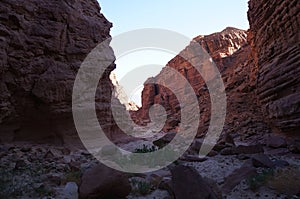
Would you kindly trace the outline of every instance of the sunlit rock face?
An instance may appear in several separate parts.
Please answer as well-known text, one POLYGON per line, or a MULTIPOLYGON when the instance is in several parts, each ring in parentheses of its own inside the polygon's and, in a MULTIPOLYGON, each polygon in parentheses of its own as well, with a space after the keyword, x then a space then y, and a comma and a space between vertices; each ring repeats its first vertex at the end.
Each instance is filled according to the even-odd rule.
POLYGON ((215 62, 218 62, 218 67, 223 69, 224 65, 221 59, 232 55, 233 54, 243 46, 244 46, 247 40, 247 35, 246 31, 231 27, 227 27, 226 29, 221 32, 216 33, 206 36, 199 36, 194 39, 195 41, 199 42, 204 49, 208 52, 215 62))
MULTIPOLYGON (((247 32, 234 28, 226 28, 224 31, 206 36, 197 36, 194 40, 198 42, 210 55, 220 71, 225 85, 227 98, 227 115, 225 123, 224 131, 229 132, 237 132, 243 134, 252 134, 259 131, 263 133, 270 130, 263 121, 262 114, 256 103, 256 99, 254 90, 255 86, 253 66, 253 61, 251 55, 251 49, 247 42, 247 32)), ((165 108, 168 115, 167 121, 162 131, 177 131, 178 125, 181 121, 180 109, 180 105, 175 95, 168 89, 159 85, 149 84, 146 81, 145 87, 142 93, 142 108, 135 112, 130 112, 137 123, 146 124, 149 120, 149 109, 154 104, 161 104, 165 108)), ((194 90, 199 101, 200 113, 198 133, 200 136, 206 133, 209 125, 211 104, 208 90, 203 79, 197 70, 188 62, 180 56, 176 56, 166 65, 177 70, 182 76, 186 78, 194 90)), ((163 69, 158 76, 154 77, 155 80, 161 80, 167 71, 163 69)), ((179 80, 171 78, 170 82, 178 85, 181 84, 179 80)), ((187 95, 186 101, 190 100, 187 95)), ((148 79, 149 83, 153 79, 148 79)), ((191 110, 191 115, 193 115, 193 110, 191 110)))
POLYGON ((256 70, 258 74, 257 79, 257 94, 262 106, 265 117, 269 122, 271 126, 276 128, 284 132, 292 132, 299 133, 300 127, 300 71, 299 67, 300 63, 300 47, 299 43, 300 39, 299 24, 300 24, 299 11, 300 2, 296 0, 282 0, 276 1, 250 0, 249 5, 248 17, 250 24, 250 42, 252 47, 256 70))
POLYGON ((110 75, 110 78, 114 87, 113 95, 118 99, 119 99, 120 103, 124 105, 125 106, 127 110, 132 111, 137 111, 139 109, 138 105, 134 102, 130 100, 124 88, 120 85, 118 81, 115 73, 113 71, 110 75))
MULTIPOLYGON (((110 37, 109 33, 112 25, 100 12, 100 7, 96 0, 83 1, 79 0, 54 1, 50 0, 1 0, 0 5, 0 119, 0 132, 2 141, 35 140, 57 140, 65 142, 69 138, 77 138, 71 111, 72 90, 76 74, 81 64, 89 52, 100 43, 110 37)), ((109 74, 116 66, 112 63, 108 68, 100 81, 96 97, 96 106, 100 124, 106 124, 102 127, 112 138, 119 130, 112 119, 112 115, 109 110, 113 86, 109 78, 109 74)), ((125 111, 125 107, 119 103, 120 109, 125 111)))
MULTIPOLYGON (((207 36, 199 36, 194 39, 208 52, 220 70, 225 84, 227 97, 227 114, 224 131, 235 132, 247 135, 268 133, 269 132, 286 132, 297 133, 300 129, 300 76, 299 69, 300 57, 299 8, 299 0, 287 1, 283 0, 275 2, 255 0, 250 0, 248 15, 250 26, 250 30, 247 32, 233 28, 226 28, 224 31, 207 36)), ((142 108, 136 112, 132 112, 132 115, 137 122, 144 124, 148 122, 148 108, 157 103, 164 106, 169 116, 164 131, 176 131, 177 126, 180 122, 180 108, 175 96, 169 90, 158 85, 146 84, 142 94, 142 108)), ((206 132, 209 124, 210 113, 210 101, 206 86, 201 77, 185 60, 177 56, 167 64, 181 73, 190 83, 198 95, 199 103, 201 110, 201 118, 198 133, 201 134, 206 132)), ((163 70, 155 79, 160 79, 165 70, 163 70)))

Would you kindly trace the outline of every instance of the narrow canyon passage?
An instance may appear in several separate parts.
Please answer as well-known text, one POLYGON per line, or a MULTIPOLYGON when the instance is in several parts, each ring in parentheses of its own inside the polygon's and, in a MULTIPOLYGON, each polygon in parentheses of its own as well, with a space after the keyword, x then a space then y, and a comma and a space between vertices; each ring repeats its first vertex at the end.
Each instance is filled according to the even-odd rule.
MULTIPOLYGON (((300 198, 300 168, 300 69, 299 0, 250 0, 248 14, 250 29, 244 30, 230 26, 219 32, 195 37, 191 43, 181 49, 179 54, 173 56, 157 75, 149 74, 141 94, 141 106, 131 102, 114 73, 115 67, 123 67, 116 64, 116 52, 110 45, 112 23, 104 15, 98 1, 66 0, 62 1, 42 0, 1 0, 0 8, 0 198, 137 198, 141 199, 150 198, 196 198, 300 198), (224 85, 220 92, 226 94, 226 115, 221 134, 216 143, 206 141, 209 129, 213 132, 220 126, 211 126, 214 96, 209 90, 209 82, 205 81, 205 77, 210 77, 212 64, 217 67, 224 85), (200 46, 210 55, 194 53, 193 44, 200 46), (203 77, 194 67, 193 60, 206 69, 203 77), (99 71, 104 73, 94 87, 90 86, 99 71), (203 147, 210 148, 204 156, 198 155, 203 147), (76 117, 81 119, 82 129, 78 128, 76 117), (86 83, 74 88, 77 81, 86 83), (98 126, 105 133, 99 136, 98 126), (187 142, 186 137, 192 137, 192 143, 187 142), (93 99, 87 99, 94 90, 93 99), (89 110, 95 110, 94 114, 89 115, 89 110), (80 130, 88 132, 82 136, 80 130), (74 94, 77 89, 83 92, 74 94), (190 95, 192 89, 195 98, 190 95)), ((211 82, 217 81, 211 77, 211 82)))

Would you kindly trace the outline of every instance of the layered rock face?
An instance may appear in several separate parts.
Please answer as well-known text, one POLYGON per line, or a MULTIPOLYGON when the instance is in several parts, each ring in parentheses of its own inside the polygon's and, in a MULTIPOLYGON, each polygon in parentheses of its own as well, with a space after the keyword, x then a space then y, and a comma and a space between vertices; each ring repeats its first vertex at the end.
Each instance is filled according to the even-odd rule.
POLYGON ((257 93, 259 100, 262 104, 263 112, 270 125, 284 132, 290 132, 299 133, 300 127, 300 66, 300 33, 299 31, 300 17, 299 1, 295 0, 287 1, 283 0, 277 1, 250 0, 249 5, 248 17, 250 24, 250 35, 249 39, 252 46, 254 59, 258 74, 257 79, 257 93))
MULTIPOLYGON (((300 88, 299 78, 300 48, 299 44, 300 39, 299 26, 299 1, 293 1, 288 2, 283 0, 275 2, 255 0, 250 0, 249 5, 248 17, 250 24, 250 29, 248 33, 232 28, 228 28, 220 33, 216 33, 208 36, 200 36, 195 38, 210 55, 213 59, 221 72, 223 80, 225 84, 228 104, 226 121, 224 130, 243 132, 247 134, 252 134, 270 132, 272 127, 272 132, 288 132, 297 133, 300 129, 300 88)), ((164 131, 176 131, 176 127, 180 121, 180 107, 176 98, 169 90, 158 85, 148 84, 146 82, 144 90, 142 94, 143 106, 138 112, 132 114, 134 119, 139 123, 143 124, 149 122, 148 110, 152 105, 157 103, 163 105, 166 109, 169 116, 164 131), (138 116, 143 119, 140 121, 138 116)), ((206 86, 201 77, 185 60, 178 56, 168 63, 168 66, 174 68, 187 78, 189 82, 198 94, 199 103, 201 110, 201 117, 200 126, 198 133, 203 134, 207 129, 210 116, 210 101, 206 86)), ((161 79, 164 70, 154 79, 161 79)))
MULTIPOLYGON (((76 133, 71 112, 71 106, 72 92, 75 76, 82 62, 89 52, 99 43, 110 37, 109 32, 112 25, 100 12, 100 8, 96 0, 83 1, 79 0, 67 0, 63 1, 43 0, 2 0, 0 4, 0 99, 0 132, 2 141, 43 139, 47 138, 65 140, 68 136, 73 137, 76 133)), ((112 116, 109 110, 109 106, 111 99, 112 85, 108 75, 115 67, 113 63, 106 71, 99 83, 99 87, 96 98, 99 122, 105 124, 104 129, 110 134, 118 129, 112 120, 112 116)), ((126 109, 120 105, 121 109, 126 109)))
MULTIPOLYGON (((224 31, 206 36, 199 36, 194 39, 208 52, 220 70, 225 85, 227 97, 227 114, 224 131, 229 132, 238 132, 245 135, 254 134, 257 132, 268 132, 269 130, 263 121, 260 111, 256 103, 254 90, 255 84, 254 78, 249 74, 254 74, 250 47, 247 43, 247 32, 245 31, 233 28, 226 28, 224 31)), ((180 107, 175 95, 167 88, 154 84, 146 84, 142 94, 142 107, 139 111, 131 113, 136 122, 142 124, 149 122, 148 110, 154 104, 161 104, 166 109, 168 116, 164 131, 177 131, 177 125, 181 122, 180 107)), ((193 87, 199 101, 200 113, 198 135, 204 135, 208 128, 210 120, 210 99, 207 87, 203 79, 197 70, 191 66, 189 62, 179 56, 177 56, 169 62, 167 66, 174 68, 184 77, 188 80, 189 84, 193 87)), ((165 72, 164 68, 159 75, 153 79, 162 79, 165 72)), ((181 84, 175 79, 171 80, 176 84, 181 84)), ((191 109, 191 115, 193 113, 191 109)))
POLYGON ((221 70, 226 66, 225 59, 223 59, 233 54, 242 47, 247 44, 246 43, 247 39, 247 35, 246 31, 238 29, 231 27, 227 27, 226 29, 221 32, 216 33, 206 36, 199 36, 193 39, 196 41, 201 44, 201 45, 210 55, 216 63, 217 64, 219 69, 221 70))

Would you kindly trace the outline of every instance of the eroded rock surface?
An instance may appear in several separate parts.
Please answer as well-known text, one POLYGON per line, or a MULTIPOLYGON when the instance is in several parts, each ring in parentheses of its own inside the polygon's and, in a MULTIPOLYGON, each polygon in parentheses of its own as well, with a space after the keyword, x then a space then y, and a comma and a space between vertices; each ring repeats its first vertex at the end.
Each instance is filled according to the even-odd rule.
MULTIPOLYGON (((0 129, 2 141, 35 140, 47 139, 64 141, 75 136, 76 132, 73 122, 71 111, 71 102, 73 85, 76 74, 81 64, 89 52, 98 44, 110 37, 109 32, 112 25, 100 12, 100 7, 96 0, 87 1, 75 0, 56 1, 46 0, 2 0, 0 4, 0 90, 0 129)), ((110 73, 116 66, 112 63, 108 68, 100 81, 96 97, 96 106, 100 124, 104 124, 103 129, 107 131, 109 136, 113 137, 113 131, 117 133, 118 129, 112 119, 109 107, 113 87, 109 78, 110 73)), ((125 110, 120 104, 120 111, 125 110)))
MULTIPOLYGON (((269 129, 264 122, 260 108, 257 104, 254 90, 255 88, 255 70, 253 70, 253 60, 251 56, 251 49, 247 41, 247 32, 239 29, 229 27, 221 32, 206 36, 198 36, 193 40, 197 42, 208 52, 216 64, 220 71, 225 85, 227 100, 227 113, 224 131, 228 133, 236 132, 240 134, 244 137, 258 133, 268 133, 269 129)), ((160 104, 165 107, 168 117, 166 124, 163 131, 178 131, 177 127, 180 122, 180 105, 175 95, 167 88, 158 85, 146 83, 142 95, 142 108, 136 112, 132 112, 133 117, 138 123, 143 124, 149 121, 148 111, 153 104, 160 104)), ((198 135, 202 135, 206 133, 210 122, 210 108, 211 104, 208 89, 203 79, 197 70, 187 61, 180 56, 176 56, 166 65, 177 70, 182 76, 186 78, 191 86, 192 86, 199 101, 200 113, 200 120, 199 124, 198 135)), ((166 74, 164 68, 159 75, 153 78, 160 81, 166 74)), ((179 80, 173 78, 171 83, 180 84, 179 80)), ((189 114, 193 115, 193 109, 189 114)), ((190 100, 188 95, 186 101, 190 100)))
POLYGON ((300 2, 296 0, 287 1, 283 0, 275 1, 250 0, 249 5, 248 18, 249 18, 251 38, 250 39, 256 66, 258 72, 257 81, 257 94, 262 106, 263 112, 270 125, 279 129, 284 132, 290 132, 299 133, 300 125, 300 78, 299 80, 300 72, 299 68, 300 62, 300 47, 299 43, 300 39, 299 26, 300 22, 299 13, 300 2))

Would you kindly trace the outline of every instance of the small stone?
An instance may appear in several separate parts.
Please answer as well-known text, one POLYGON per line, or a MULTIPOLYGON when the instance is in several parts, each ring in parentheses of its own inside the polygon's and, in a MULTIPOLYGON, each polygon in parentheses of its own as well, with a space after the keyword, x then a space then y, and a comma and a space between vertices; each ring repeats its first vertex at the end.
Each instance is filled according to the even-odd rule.
POLYGON ((243 154, 239 154, 239 156, 238 154, 236 158, 240 160, 246 160, 250 158, 248 155, 243 154))
POLYGON ((276 160, 272 163, 274 163, 275 167, 279 167, 282 168, 286 167, 290 165, 287 161, 281 160, 276 160))
POLYGON ((204 158, 199 157, 198 155, 185 155, 179 159, 190 162, 203 162, 207 160, 208 159, 204 157, 204 158))
POLYGON ((58 174, 50 174, 47 176, 49 181, 54 184, 58 186, 60 185, 62 180, 62 176, 58 174))
POLYGON ((147 176, 146 181, 148 181, 153 185, 156 187, 158 187, 163 178, 163 177, 154 173, 150 174, 150 176, 147 176))
POLYGON ((248 145, 250 146, 241 145, 237 146, 234 150, 234 153, 239 154, 250 154, 263 153, 264 151, 263 147, 261 147, 263 146, 259 144, 257 145, 248 145))
POLYGON ((38 189, 44 186, 44 184, 42 183, 35 183, 34 185, 33 183, 33 188, 36 189, 38 189))
POLYGON ((257 154, 253 156, 252 159, 253 166, 257 167, 272 168, 275 166, 274 164, 267 155, 263 154, 257 154))
POLYGON ((78 187, 76 183, 74 182, 68 182, 65 187, 63 191, 64 198, 67 199, 78 199, 78 187))
POLYGON ((64 148, 61 150, 63 155, 70 155, 71 152, 70 149, 66 148, 64 148))
POLYGON ((49 149, 46 153, 44 157, 44 158, 49 159, 61 157, 63 156, 62 152, 58 150, 54 149, 49 149))
POLYGON ((0 160, 7 155, 5 154, 7 153, 1 152, 0 152, 0 160))
POLYGON ((64 171, 69 171, 70 169, 69 165, 64 163, 59 163, 55 165, 55 170, 57 171, 61 171, 66 172, 64 171))
POLYGON ((224 144, 216 144, 213 149, 214 150, 218 152, 219 152, 224 149, 228 147, 224 144))
POLYGON ((64 159, 64 162, 68 164, 72 162, 71 161, 74 159, 70 156, 65 155, 63 159, 64 159))
POLYGON ((9 164, 9 168, 16 168, 16 163, 14 162, 10 162, 9 164))
POLYGON ((24 160, 18 160, 16 163, 14 168, 16 169, 20 169, 26 167, 27 165, 24 160))
POLYGON ((234 153, 233 148, 229 147, 231 148, 225 148, 220 151, 220 154, 223 155, 234 155, 234 153))
POLYGON ((279 148, 275 149, 267 149, 264 153, 267 155, 283 155, 289 153, 289 149, 285 148, 279 148))
POLYGON ((91 154, 91 153, 85 150, 81 151, 81 154, 85 156, 90 156, 91 154))
POLYGON ((22 147, 20 151, 25 152, 26 153, 31 151, 31 148, 29 147, 22 147))
POLYGON ((116 154, 117 154, 118 150, 118 148, 114 145, 105 145, 107 146, 103 146, 100 151, 101 155, 104 156, 112 156, 116 154))
POLYGON ((70 171, 80 171, 81 169, 81 163, 79 162, 73 161, 73 160, 68 164, 70 169, 72 170, 70 171))
POLYGON ((230 146, 235 146, 235 143, 233 137, 232 138, 231 134, 227 133, 225 134, 223 134, 223 138, 218 142, 218 144, 230 146))
POLYGON ((298 154, 299 152, 300 154, 300 141, 298 140, 295 141, 290 143, 292 144, 289 145, 289 148, 288 148, 290 152, 298 154))
POLYGON ((267 146, 273 148, 281 148, 286 146, 286 141, 283 137, 274 135, 271 135, 267 137, 267 146))
POLYGON ((207 156, 209 157, 213 157, 219 154, 218 153, 218 152, 213 150, 209 152, 207 156))

